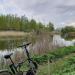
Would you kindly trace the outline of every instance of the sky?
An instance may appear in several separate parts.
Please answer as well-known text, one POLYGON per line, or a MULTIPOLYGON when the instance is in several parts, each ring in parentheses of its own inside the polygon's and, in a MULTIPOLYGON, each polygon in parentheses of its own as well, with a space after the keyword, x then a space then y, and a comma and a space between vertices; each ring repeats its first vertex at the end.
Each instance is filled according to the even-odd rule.
POLYGON ((0 14, 15 14, 19 16, 20 16, 24 15, 30 19, 34 19, 39 22, 40 21, 46 24, 50 22, 52 22, 56 28, 58 27, 62 27, 68 25, 68 24, 71 25, 75 26, 75 0, 0 0, 0 14))

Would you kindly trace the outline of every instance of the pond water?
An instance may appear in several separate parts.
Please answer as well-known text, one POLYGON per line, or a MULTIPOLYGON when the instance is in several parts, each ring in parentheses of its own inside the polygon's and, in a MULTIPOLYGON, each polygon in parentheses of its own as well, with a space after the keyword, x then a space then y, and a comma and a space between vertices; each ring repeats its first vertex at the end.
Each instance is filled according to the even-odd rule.
MULTIPOLYGON (((10 53, 14 53, 14 55, 12 56, 16 57, 18 56, 16 55, 20 55, 20 56, 22 58, 24 57, 22 56, 21 55, 24 55, 24 53, 22 49, 20 48, 15 48, 19 45, 24 43, 23 42, 27 41, 23 38, 21 39, 15 39, 17 40, 13 39, 0 40, 0 60, 2 61, 3 60, 4 62, 3 56, 6 54, 10 53), (13 48, 14 48, 14 49, 13 50, 13 48), (20 53, 21 54, 19 54, 19 53, 20 53)), ((51 43, 53 46, 54 47, 58 47, 71 46, 75 45, 75 39, 74 39, 70 41, 68 41, 63 38, 59 35, 55 35, 52 37, 53 39, 51 42, 51 43)), ((40 45, 41 44, 37 43, 33 45, 33 48, 35 50, 34 48, 36 47, 40 47, 40 45), (37 45, 38 45, 39 46, 37 46, 37 45)), ((45 40, 44 41, 45 43, 45 40)), ((46 45, 47 45, 47 44, 46 43, 46 45)), ((21 59, 19 59, 19 60, 20 60, 21 59)), ((17 59, 18 59, 18 58, 17 58, 17 59)))
MULTIPOLYGON (((20 44, 23 44, 23 42, 27 41, 24 38, 21 38, 21 39, 10 39, 10 38, 5 40, 0 40, 0 55, 5 54, 5 53, 8 53, 8 52, 13 51, 12 49, 15 47, 19 46, 20 44)), ((63 46, 72 46, 75 45, 75 39, 71 40, 71 41, 68 41, 63 38, 60 35, 55 35, 53 36, 53 41, 51 41, 52 42, 53 46, 63 47, 63 46)), ((36 45, 38 45, 37 43, 36 45, 33 45, 33 48, 36 47, 36 45)), ((18 52, 20 49, 18 49, 18 52)), ((15 50, 14 51, 15 51, 15 50)))
POLYGON ((53 38, 53 45, 56 46, 62 47, 65 46, 71 46, 75 45, 75 39, 71 40, 66 40, 59 35, 54 35, 53 38))

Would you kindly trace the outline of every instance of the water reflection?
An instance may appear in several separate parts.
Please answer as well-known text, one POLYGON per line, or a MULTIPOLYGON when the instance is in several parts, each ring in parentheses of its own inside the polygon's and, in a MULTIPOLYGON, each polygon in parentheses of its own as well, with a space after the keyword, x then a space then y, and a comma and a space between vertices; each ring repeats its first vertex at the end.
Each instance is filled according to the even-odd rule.
POLYGON ((74 39, 70 41, 68 41, 63 38, 59 35, 54 35, 53 38, 53 45, 56 46, 62 47, 65 46, 71 46, 75 45, 75 39, 74 39))
POLYGON ((24 38, 18 39, 14 39, 16 38, 12 39, 0 40, 0 50, 3 50, 8 49, 8 50, 17 46, 25 41, 25 39, 24 38))

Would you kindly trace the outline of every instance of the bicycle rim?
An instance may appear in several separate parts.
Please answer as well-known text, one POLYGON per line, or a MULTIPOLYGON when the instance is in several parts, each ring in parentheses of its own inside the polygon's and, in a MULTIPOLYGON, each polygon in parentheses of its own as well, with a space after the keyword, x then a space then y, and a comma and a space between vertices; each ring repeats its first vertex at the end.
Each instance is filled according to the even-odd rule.
POLYGON ((11 72, 7 71, 2 71, 1 70, 0 75, 12 75, 11 72))

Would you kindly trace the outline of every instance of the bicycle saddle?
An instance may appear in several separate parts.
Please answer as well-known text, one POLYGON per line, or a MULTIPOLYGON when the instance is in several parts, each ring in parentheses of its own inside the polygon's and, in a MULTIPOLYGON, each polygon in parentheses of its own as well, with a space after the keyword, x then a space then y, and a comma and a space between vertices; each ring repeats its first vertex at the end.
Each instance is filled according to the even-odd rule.
POLYGON ((13 53, 9 53, 11 54, 4 55, 4 57, 5 59, 9 59, 13 53))

